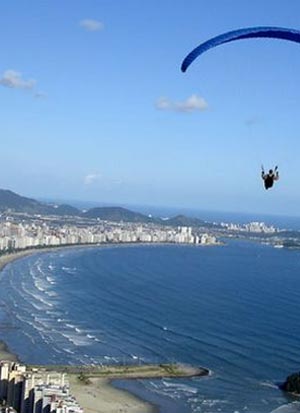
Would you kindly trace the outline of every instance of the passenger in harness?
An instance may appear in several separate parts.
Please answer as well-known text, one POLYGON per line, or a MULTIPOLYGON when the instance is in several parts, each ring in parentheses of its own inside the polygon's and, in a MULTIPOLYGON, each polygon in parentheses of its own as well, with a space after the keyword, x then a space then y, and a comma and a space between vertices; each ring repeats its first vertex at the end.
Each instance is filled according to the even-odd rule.
POLYGON ((264 181, 264 185, 266 190, 267 190, 273 186, 274 182, 275 181, 279 180, 279 177, 278 166, 275 167, 274 172, 271 168, 268 173, 269 174, 265 174, 263 165, 262 168, 261 176, 264 181))

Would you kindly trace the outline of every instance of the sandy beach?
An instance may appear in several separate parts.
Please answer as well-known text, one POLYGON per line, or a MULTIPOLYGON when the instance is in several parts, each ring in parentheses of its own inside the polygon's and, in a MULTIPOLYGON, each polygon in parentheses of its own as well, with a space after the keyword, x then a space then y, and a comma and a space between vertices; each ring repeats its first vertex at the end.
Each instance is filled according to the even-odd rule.
POLYGON ((0 272, 7 264, 16 260, 32 254, 35 253, 39 252, 39 251, 35 249, 30 249, 32 250, 26 250, 0 256, 0 272))
MULTIPOLYGON (((70 390, 86 413, 152 413, 158 411, 157 407, 152 404, 141 399, 124 390, 117 389, 111 384, 113 379, 131 380, 134 379, 151 379, 167 377, 172 378, 187 377, 198 377, 210 375, 209 369, 182 364, 148 364, 150 365, 126 366, 61 366, 60 369, 68 374, 70 385, 70 390)), ((56 368, 51 366, 51 370, 56 368)))
POLYGON ((0 341, 0 360, 13 361, 18 361, 18 360, 17 356, 11 353, 8 348, 6 344, 2 341, 0 341))
POLYGON ((79 403, 83 408, 85 413, 153 413, 157 411, 151 404, 143 401, 128 392, 114 388, 108 379, 98 378, 90 378, 90 383, 85 385, 78 381, 78 375, 68 375, 70 383, 70 391, 76 398, 79 403))
POLYGON ((53 252, 58 251, 64 249, 68 249, 91 248, 99 248, 99 245, 89 245, 75 244, 73 245, 59 246, 38 248, 34 248, 28 249, 6 254, 0 256, 0 271, 8 264, 14 261, 25 257, 30 255, 44 253, 49 252, 53 252))

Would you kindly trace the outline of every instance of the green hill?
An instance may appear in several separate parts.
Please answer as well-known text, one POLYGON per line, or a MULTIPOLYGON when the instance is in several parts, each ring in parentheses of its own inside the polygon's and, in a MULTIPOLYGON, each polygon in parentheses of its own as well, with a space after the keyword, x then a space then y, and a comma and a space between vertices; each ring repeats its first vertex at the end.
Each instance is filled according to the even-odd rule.
POLYGON ((52 208, 47 205, 39 202, 33 199, 21 196, 9 190, 0 189, 0 211, 5 211, 9 210, 17 212, 23 212, 35 214, 36 213, 48 213, 52 208))
POLYGON ((12 191, 8 190, 0 189, 0 212, 10 211, 24 213, 32 214, 53 215, 57 215, 62 216, 66 215, 77 216, 82 213, 78 209, 68 205, 52 205, 40 202, 33 199, 22 196, 17 194, 12 191))
POLYGON ((137 222, 146 223, 155 222, 152 218, 140 213, 132 211, 122 207, 96 207, 98 208, 93 208, 81 215, 88 218, 97 218, 103 220, 117 222, 123 221, 126 222, 137 222))
POLYGON ((126 208, 116 206, 110 207, 100 207, 92 208, 84 212, 72 206, 65 204, 50 204, 42 202, 26 197, 19 195, 9 190, 0 189, 0 212, 10 212, 27 213, 33 215, 39 214, 44 215, 68 216, 81 217, 91 219, 96 219, 115 222, 150 223, 152 223, 166 226, 189 226, 193 227, 206 226, 211 225, 197 218, 191 218, 183 215, 179 215, 167 219, 163 219, 146 215, 126 208))

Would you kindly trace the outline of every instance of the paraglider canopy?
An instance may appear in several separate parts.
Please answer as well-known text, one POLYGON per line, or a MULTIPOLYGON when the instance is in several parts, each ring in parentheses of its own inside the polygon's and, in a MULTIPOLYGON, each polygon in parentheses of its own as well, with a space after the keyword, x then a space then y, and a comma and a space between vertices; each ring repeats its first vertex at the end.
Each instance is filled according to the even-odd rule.
POLYGON ((237 40, 247 39, 252 38, 269 38, 280 39, 300 43, 300 31, 293 29, 277 27, 252 27, 248 28, 244 28, 224 33, 209 40, 201 44, 194 49, 187 55, 182 63, 181 68, 182 72, 185 72, 192 62, 199 56, 210 49, 222 44, 237 40))

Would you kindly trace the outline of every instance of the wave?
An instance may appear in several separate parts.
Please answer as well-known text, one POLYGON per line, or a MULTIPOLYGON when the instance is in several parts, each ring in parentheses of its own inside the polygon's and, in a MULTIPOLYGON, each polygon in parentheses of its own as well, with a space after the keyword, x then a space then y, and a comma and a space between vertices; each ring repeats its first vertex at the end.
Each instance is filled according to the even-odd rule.
POLYGON ((57 284, 56 283, 53 277, 47 276, 46 275, 46 279, 49 284, 53 285, 57 284))
POLYGON ((75 352, 68 348, 63 348, 63 352, 64 351, 70 354, 75 354, 75 352))
POLYGON ((64 332, 60 334, 64 337, 75 346, 77 347, 77 346, 81 347, 82 346, 89 346, 91 343, 91 341, 86 339, 86 337, 82 336, 74 335, 64 331, 64 332))
POLYGON ((96 335, 88 333, 86 335, 87 338, 95 341, 96 342, 105 344, 105 341, 103 339, 99 339, 96 335))
POLYGON ((176 390, 177 392, 190 393, 194 394, 198 393, 199 389, 196 388, 185 384, 176 383, 176 382, 162 380, 163 385, 167 388, 171 388, 176 390))
POLYGON ((38 284, 40 283, 35 282, 35 285, 38 290, 42 292, 43 292, 47 291, 38 284))
POLYGON ((41 295, 35 294, 33 292, 31 293, 32 297, 33 297, 39 302, 43 303, 45 306, 49 307, 53 307, 54 305, 54 304, 44 299, 41 295))
POLYGON ((70 268, 72 267, 67 267, 63 266, 61 269, 68 274, 73 275, 75 275, 77 271, 77 268, 76 267, 70 268))
POLYGON ((291 402, 293 403, 285 404, 277 408, 270 413, 299 413, 300 405, 300 403, 298 402, 291 402))
POLYGON ((77 328, 73 325, 69 323, 66 323, 66 326, 72 329, 76 329, 77 328))
POLYGON ((23 334, 27 337, 28 337, 28 338, 33 345, 36 345, 36 342, 33 336, 31 336, 28 332, 24 331, 23 330, 23 334))
MULTIPOLYGON (((273 382, 269 382, 265 381, 267 382, 260 382, 260 385, 266 387, 273 388, 271 389, 276 389, 276 390, 278 389, 278 385, 277 385, 273 382)), ((280 381, 279 379, 278 382, 280 381)))

